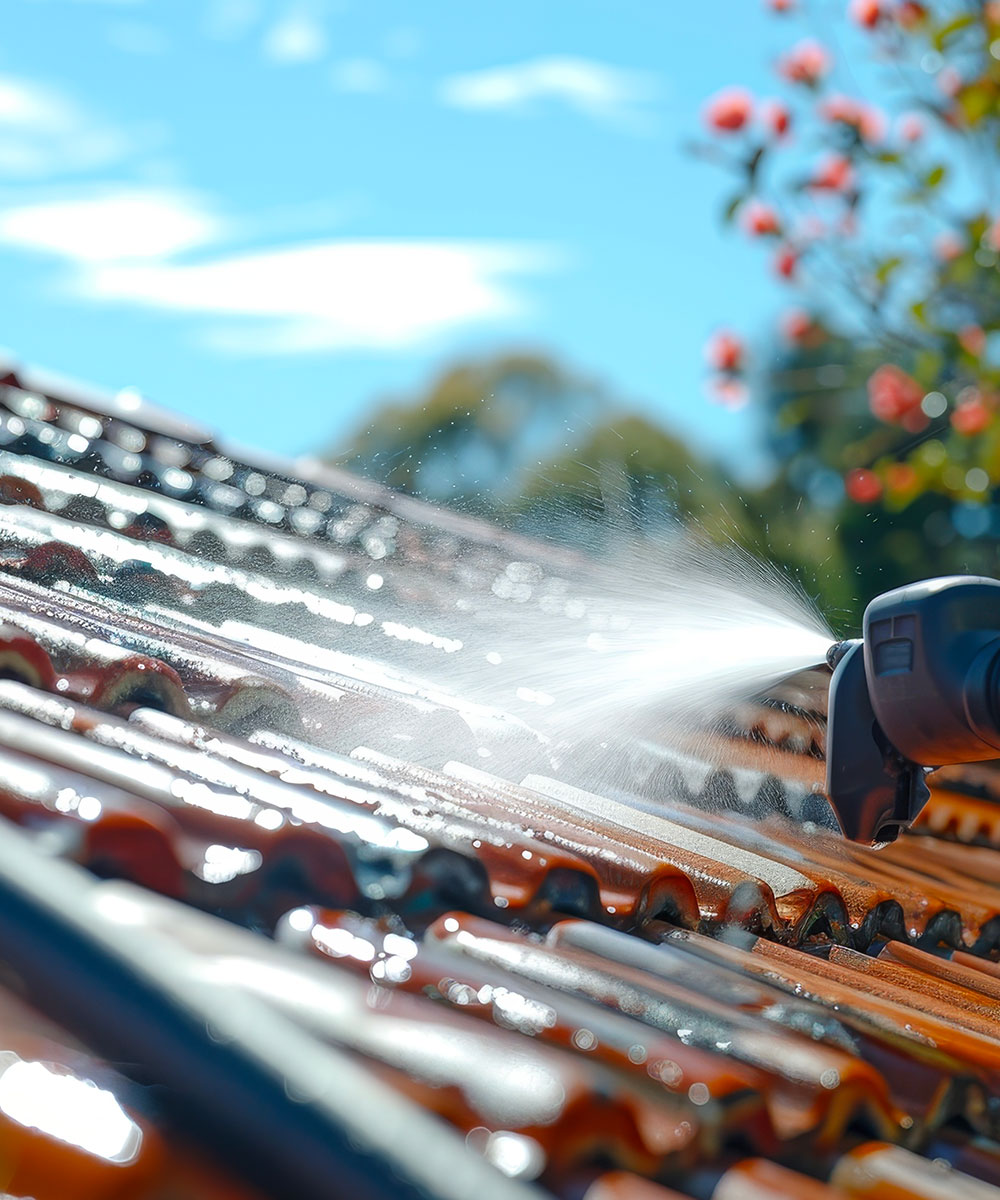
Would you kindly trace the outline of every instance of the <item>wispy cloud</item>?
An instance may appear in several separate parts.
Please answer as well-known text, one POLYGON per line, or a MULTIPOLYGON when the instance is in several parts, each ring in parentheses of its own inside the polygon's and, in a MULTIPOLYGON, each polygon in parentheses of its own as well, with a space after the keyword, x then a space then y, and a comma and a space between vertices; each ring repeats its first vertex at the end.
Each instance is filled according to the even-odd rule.
POLYGON ((541 248, 505 243, 434 240, 325 240, 224 254, 218 244, 233 231, 200 200, 189 193, 129 188, 0 210, 0 242, 24 251, 56 256, 73 269, 63 287, 83 300, 133 305, 206 319, 201 335, 218 347, 240 354, 291 353, 358 348, 401 348, 424 342, 458 327, 510 317, 528 307, 518 284, 527 276, 553 268, 555 256, 541 248))
POLYGON ((318 14, 309 6, 303 4, 291 7, 266 31, 262 46, 265 57, 278 64, 292 64, 319 61, 327 52, 327 39, 325 30, 318 14))
POLYGON ((80 192, 70 197, 0 210, 0 242, 20 248, 48 253, 80 264, 157 259, 174 255, 215 240, 223 226, 199 199, 187 193, 164 189, 116 188, 80 192))
POLYGON ((544 269, 547 257, 535 250, 504 245, 434 241, 339 241, 271 249, 194 264, 107 264, 91 272, 86 284, 95 298, 141 303, 152 308, 231 319, 211 332, 211 340, 220 347, 239 353, 294 353, 355 348, 402 348, 426 341, 456 327, 508 317, 524 309, 524 301, 510 285, 510 277, 544 269))
POLYGON ((104 166, 122 157, 126 149, 125 138, 117 131, 104 125, 55 89, 16 76, 0 75, 0 177, 39 179, 104 166))
POLYGON ((550 56, 515 64, 456 75, 445 79, 440 86, 440 97, 448 105, 474 111, 529 112, 543 102, 560 103, 591 118, 637 127, 649 116, 646 107, 658 92, 656 78, 647 73, 627 70, 592 60, 566 56, 550 56))

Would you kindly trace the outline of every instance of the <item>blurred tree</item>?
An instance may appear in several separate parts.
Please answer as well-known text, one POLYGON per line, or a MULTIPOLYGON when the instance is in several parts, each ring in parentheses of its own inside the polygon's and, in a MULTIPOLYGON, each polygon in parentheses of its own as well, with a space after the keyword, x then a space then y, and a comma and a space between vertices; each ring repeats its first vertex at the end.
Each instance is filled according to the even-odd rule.
MULTIPOLYGON (((725 206, 725 220, 772 247, 773 271, 796 294, 798 305, 783 318, 783 347, 768 370, 753 372, 753 359, 736 333, 723 330, 708 344, 714 394, 724 403, 743 403, 751 385, 765 407, 778 475, 758 500, 773 526, 770 542, 815 571, 828 598, 848 610, 877 590, 935 571, 998 569, 1000 450, 1000 4, 960 0, 851 0, 847 15, 870 42, 873 64, 851 63, 849 77, 880 93, 884 109, 832 87, 837 65, 820 40, 799 41, 776 64, 786 98, 761 102, 739 87, 710 99, 704 117, 714 137, 695 151, 729 171, 735 183, 725 206)), ((778 21, 808 19, 823 4, 769 0, 778 21)))
POLYGON ((594 381, 580 377, 544 354, 508 354, 456 364, 433 381, 425 396, 378 406, 369 424, 335 460, 401 490, 494 518, 519 529, 593 545, 604 530, 639 534, 676 517, 695 516, 702 522, 741 529, 741 522, 724 514, 728 488, 721 468, 696 456, 685 444, 645 418, 629 412, 622 402, 594 381))
POLYGON ((550 358, 534 353, 510 353, 482 360, 457 363, 437 377, 423 396, 383 404, 338 460, 400 490, 488 515, 503 513, 525 489, 526 477, 540 457, 556 447, 573 421, 591 421, 608 403, 602 389, 594 382, 576 377, 550 358))

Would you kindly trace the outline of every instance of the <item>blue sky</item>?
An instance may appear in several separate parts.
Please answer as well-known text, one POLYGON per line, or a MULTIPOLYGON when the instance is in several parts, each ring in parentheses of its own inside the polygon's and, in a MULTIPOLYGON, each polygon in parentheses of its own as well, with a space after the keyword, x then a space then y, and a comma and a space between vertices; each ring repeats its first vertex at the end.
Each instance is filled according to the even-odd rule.
POLYGON ((599 379, 679 432, 737 462, 745 457, 754 414, 725 412, 704 399, 703 342, 721 323, 765 330, 782 304, 758 250, 719 230, 724 180, 685 154, 683 143, 698 133, 703 98, 731 82, 773 95, 772 60, 804 30, 767 14, 759 0, 479 0, 7 0, 0 49, 0 341, 18 360, 111 388, 135 386, 159 403, 193 415, 241 442, 280 452, 309 451, 350 437, 379 395, 417 391, 444 362, 513 345, 543 348, 599 379))

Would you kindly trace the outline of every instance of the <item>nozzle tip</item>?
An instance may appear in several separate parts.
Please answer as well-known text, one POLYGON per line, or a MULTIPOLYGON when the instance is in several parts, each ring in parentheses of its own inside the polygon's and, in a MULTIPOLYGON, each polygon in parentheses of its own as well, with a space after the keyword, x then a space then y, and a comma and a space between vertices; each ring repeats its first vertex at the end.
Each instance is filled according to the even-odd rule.
POLYGON ((826 661, 831 670, 835 670, 849 650, 860 643, 860 639, 846 639, 832 645, 827 652, 826 661))

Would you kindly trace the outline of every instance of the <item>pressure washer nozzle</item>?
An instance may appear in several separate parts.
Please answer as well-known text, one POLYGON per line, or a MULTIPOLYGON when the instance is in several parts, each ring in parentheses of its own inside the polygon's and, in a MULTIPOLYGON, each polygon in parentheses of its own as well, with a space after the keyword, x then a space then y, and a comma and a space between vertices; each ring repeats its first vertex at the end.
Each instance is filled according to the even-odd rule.
POLYGON ((860 643, 860 639, 846 639, 832 645, 827 652, 826 657, 826 661, 831 670, 835 670, 840 662, 852 647, 860 643))
POLYGON ((826 659, 833 670, 830 688, 827 745, 827 793, 846 836, 861 842, 890 841, 913 821, 930 795, 923 777, 935 767, 1000 758, 1000 580, 959 576, 924 581, 891 591, 871 601, 864 614, 862 639, 832 645, 826 659))

